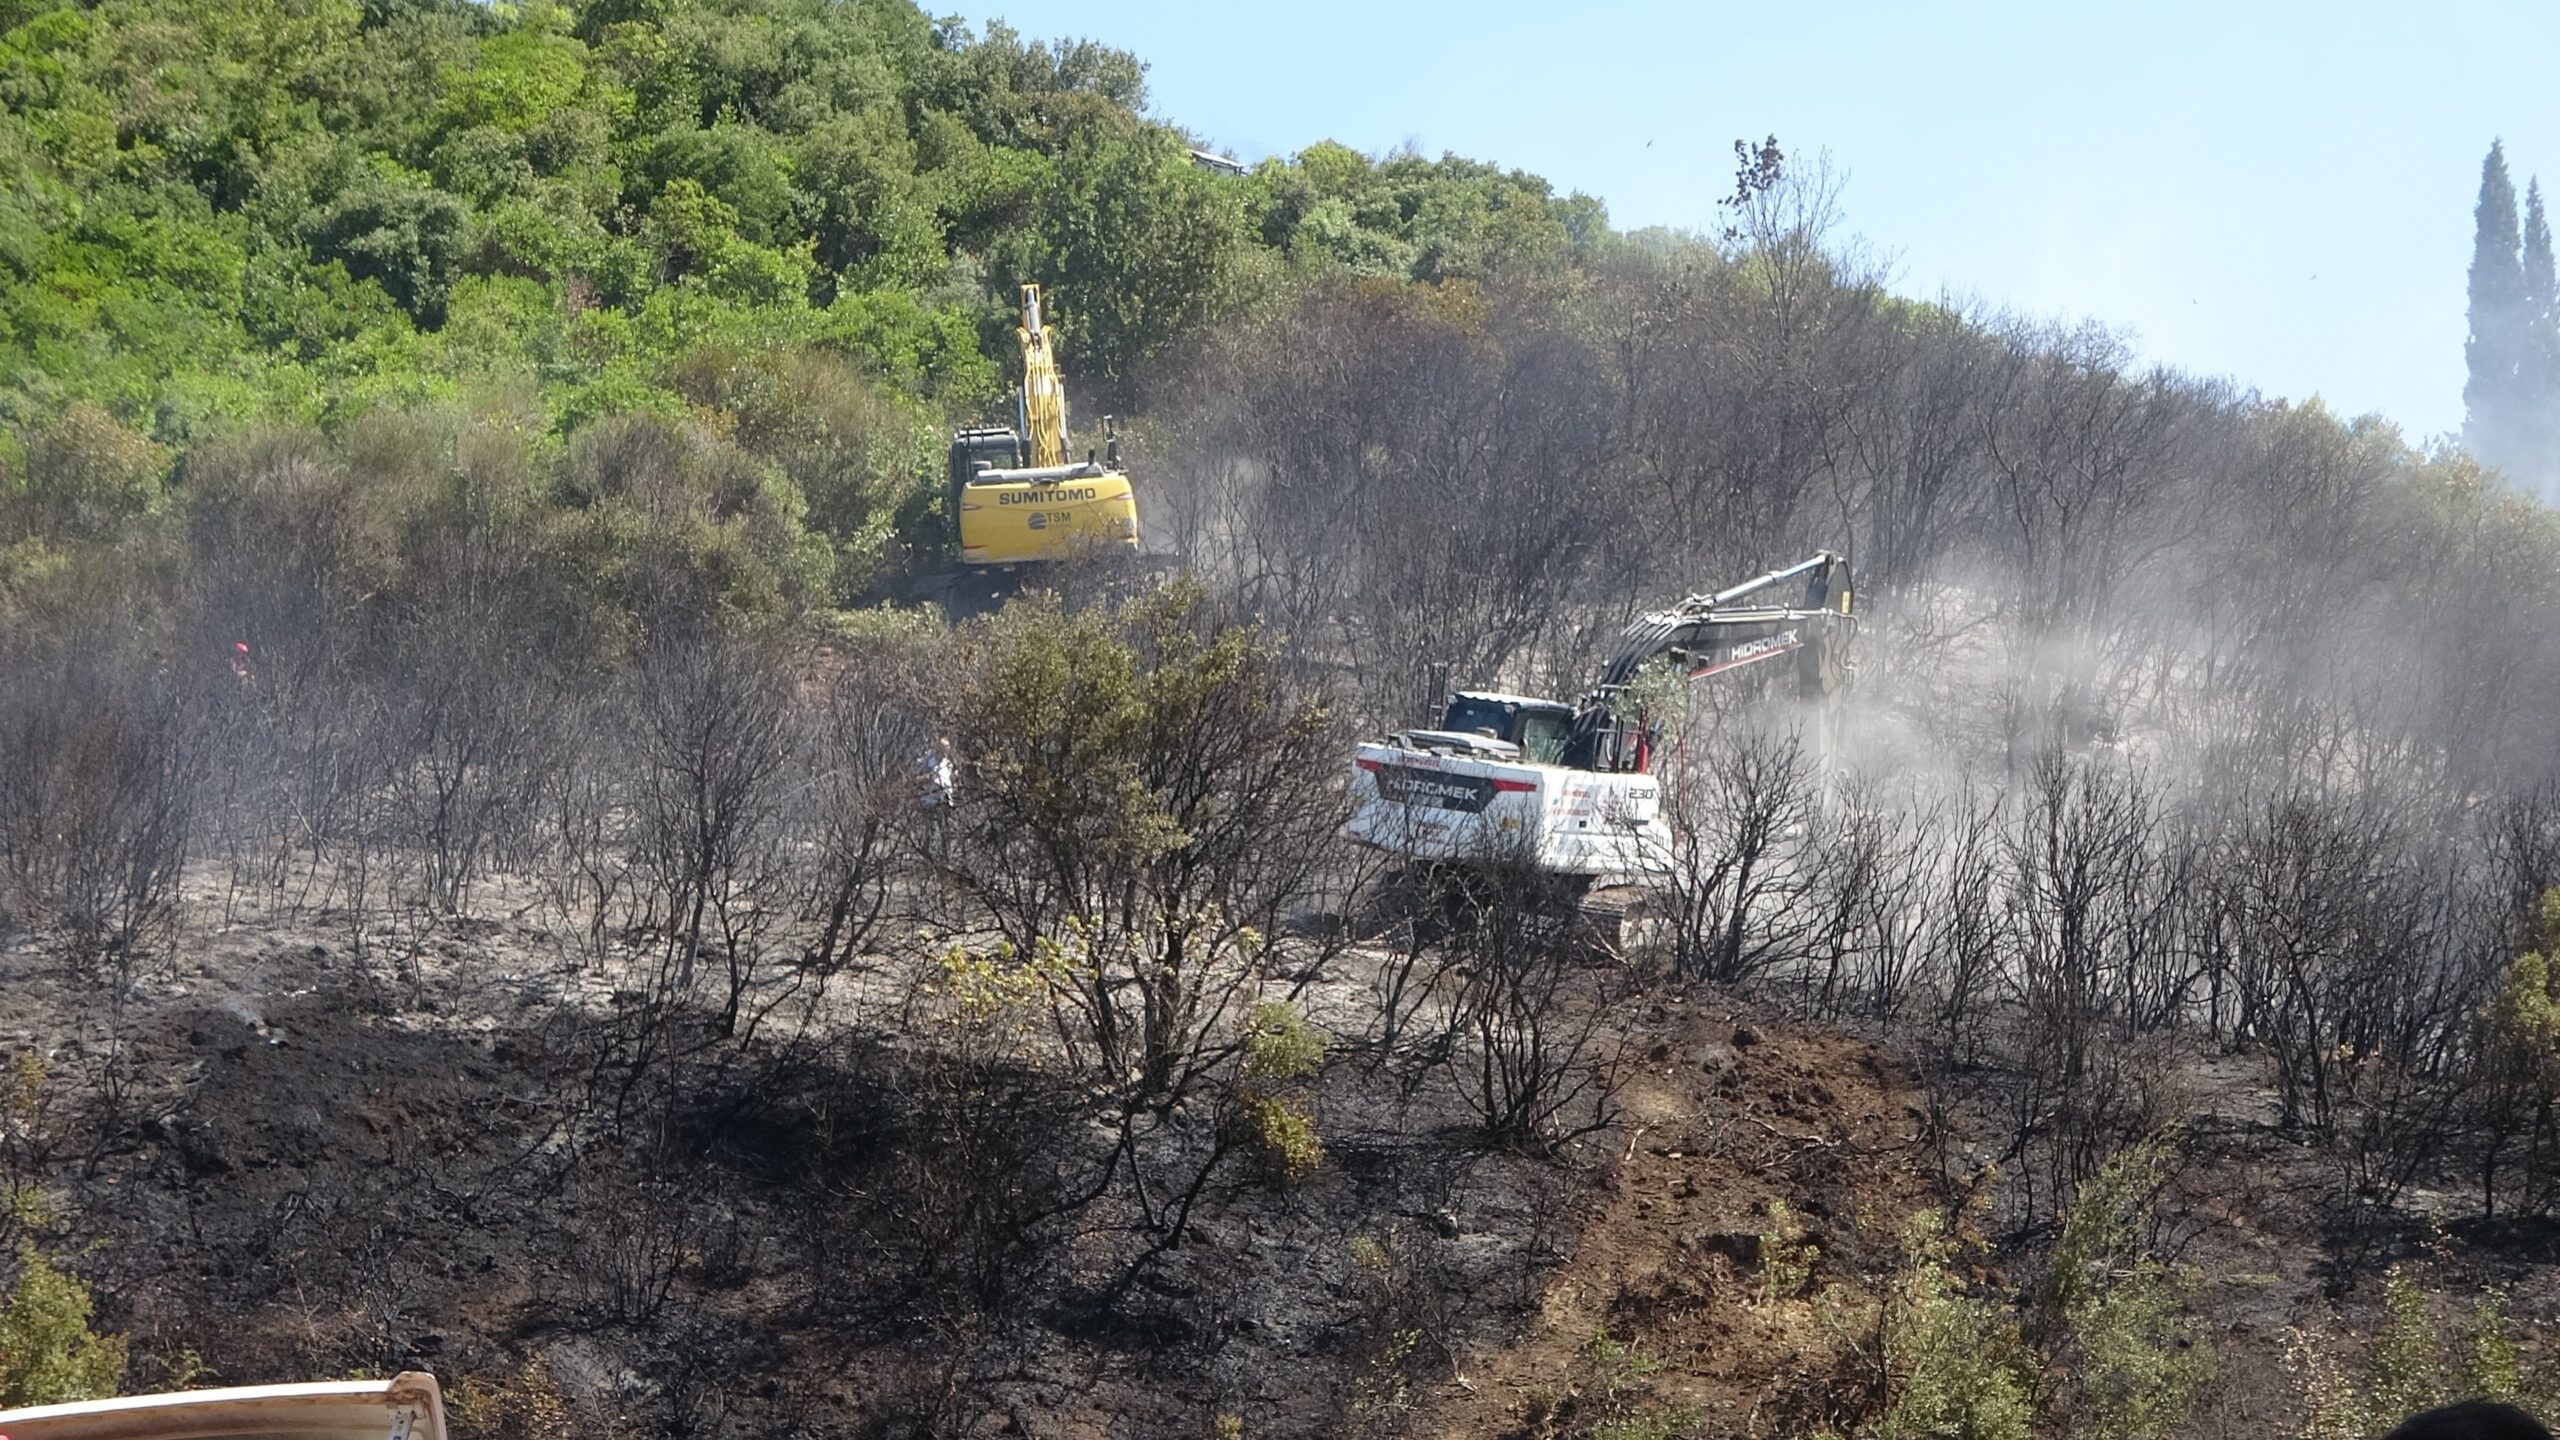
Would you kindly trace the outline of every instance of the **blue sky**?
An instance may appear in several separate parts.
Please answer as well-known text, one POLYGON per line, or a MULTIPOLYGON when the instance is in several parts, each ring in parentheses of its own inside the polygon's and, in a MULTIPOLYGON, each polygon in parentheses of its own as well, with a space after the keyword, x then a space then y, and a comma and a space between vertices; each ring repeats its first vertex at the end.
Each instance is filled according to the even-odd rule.
POLYGON ((2345 413, 2382 412, 2417 440, 2460 427, 2466 271, 2479 162, 2492 137, 2503 136, 2518 185, 2538 171, 2560 189, 2560 5, 2313 3, 1837 3, 1826 5, 1200 3, 1158 0, 1018 0, 993 14, 1034 38, 1089 35, 1145 58, 1153 110, 1248 160, 1331 138, 1375 154, 1408 143, 1523 168, 1602 199, 1619 226, 1706 227, 1731 178, 1733 139, 1775 133, 1791 155, 1825 150, 1844 173, 1844 227, 1887 263, 1906 293, 1951 292, 2045 318, 2095 319, 2132 335, 2144 355, 2281 396, 2321 395, 2345 413))

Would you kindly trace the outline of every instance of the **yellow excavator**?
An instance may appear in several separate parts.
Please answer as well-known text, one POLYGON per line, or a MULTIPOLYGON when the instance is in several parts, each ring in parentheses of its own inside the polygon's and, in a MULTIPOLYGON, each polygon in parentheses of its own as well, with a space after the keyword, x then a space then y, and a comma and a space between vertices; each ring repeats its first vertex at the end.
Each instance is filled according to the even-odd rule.
POLYGON ((1137 550, 1140 534, 1134 490, 1120 463, 1113 419, 1104 417, 1105 442, 1099 460, 1089 451, 1082 462, 1069 462, 1064 383, 1043 318, 1039 285, 1022 286, 1022 317, 1017 332, 1023 359, 1023 378, 1018 397, 1019 428, 971 427, 956 432, 949 451, 949 503, 960 558, 970 566, 1010 566, 1116 549, 1137 550))

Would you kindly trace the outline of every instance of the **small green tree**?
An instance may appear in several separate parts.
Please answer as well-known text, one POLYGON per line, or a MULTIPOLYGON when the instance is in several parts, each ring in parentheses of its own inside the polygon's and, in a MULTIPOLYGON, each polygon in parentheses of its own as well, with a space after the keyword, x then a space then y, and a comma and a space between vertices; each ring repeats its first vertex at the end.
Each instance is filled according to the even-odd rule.
POLYGON ((127 1347, 124 1337, 91 1332, 92 1296, 84 1283, 51 1265, 30 1243, 22 1243, 18 1252, 18 1275, 5 1308, 0 1308, 0 1409, 103 1398, 114 1394, 125 1368, 127 1347))
POLYGON ((2367 1351, 2361 1388, 2369 1417, 2402 1416, 2440 1403, 2449 1393, 2452 1377, 2439 1328, 2428 1307, 2426 1295, 2416 1278, 2403 1267, 2394 1266, 2383 1276, 2383 1324, 2367 1351))
POLYGON ((30 528, 53 535, 100 536, 149 508, 161 493, 161 482, 171 463, 168 451, 122 425, 98 405, 77 401, 28 438, 22 493, 30 528))
POLYGON ((546 1363, 539 1356, 526 1360, 512 1375, 467 1378, 446 1393, 447 1415, 453 1435, 478 1440, 542 1440, 574 1433, 578 1426, 568 1402, 546 1363))
POLYGON ((1764 1307, 1797 1297, 1811 1281, 1821 1250, 1806 1238, 1804 1227, 1783 1199, 1771 1201, 1768 1207, 1768 1228, 1759 1235, 1763 1268, 1762 1285, 1757 1302, 1764 1307))
POLYGON ((372 155, 344 165, 331 194, 302 218, 299 236, 316 259, 340 261, 350 276, 376 281, 423 328, 441 326, 450 295, 461 268, 469 215, 463 201, 386 156, 372 155))
POLYGON ((1222 301, 1246 237, 1241 193, 1195 168, 1169 133, 1151 132, 1132 139, 1079 136, 1059 158, 1059 183, 1037 227, 1035 276, 1054 288, 1057 315, 1071 347, 1068 361, 1081 382, 1112 389, 1126 384, 1140 362, 1164 346, 1182 327, 1208 317, 1222 301))
POLYGON ((2485 1290, 2474 1303, 2469 1347, 2460 1369, 2460 1389, 2463 1394, 2514 1403, 2526 1398, 2525 1358, 2506 1310, 2506 1295, 2498 1289, 2485 1290))
POLYGON ((2555 994, 2554 954, 2560 954, 2560 888, 2542 897, 2536 946, 2511 960, 2481 1018, 2478 1072, 2481 1083, 2476 1112, 2481 1137, 2479 1157, 2484 1212, 2495 1215, 2500 1201, 2500 1177, 2512 1164, 2522 1172, 2506 1204, 2511 1211, 2531 1212, 2550 1204, 2550 1174, 2560 1159, 2560 1061, 2560 994, 2555 994))
POLYGON ((0 1245, 14 1245, 52 1221, 51 1201, 44 1187, 44 1154, 54 1141, 47 1128, 47 1066, 33 1050, 16 1053, 0 1071, 0 1245))
POLYGON ((2560 1394, 2560 1375, 2552 1348, 2535 1337, 2530 1349, 2507 1315, 2505 1294, 2492 1288, 2475 1297, 2466 1323, 2450 1323, 2415 1271, 2396 1265, 2383 1275, 2380 1322, 2362 1340, 2360 1356, 2345 1336, 2316 1328, 2288 1331, 2284 1360, 2300 1416, 2296 1433, 2304 1440, 2357 1440, 2386 1431, 2411 1413, 2460 1399, 2489 1398, 2546 1409, 2560 1394))
MULTIPOLYGON (((1320 889, 1334 848, 1339 796, 1306 780, 1333 763, 1339 745, 1326 705, 1287 682, 1274 645, 1255 628, 1217 624, 1197 583, 1181 582, 1107 610, 1067 611, 1046 596, 1016 602, 963 636, 958 680, 942 721, 962 760, 940 870, 1049 982, 1059 1031, 1076 1063, 1125 1098, 1163 1107, 1232 1074, 1271 971, 1271 937, 1320 889)), ((1297 986, 1340 938, 1293 944, 1297 986)))

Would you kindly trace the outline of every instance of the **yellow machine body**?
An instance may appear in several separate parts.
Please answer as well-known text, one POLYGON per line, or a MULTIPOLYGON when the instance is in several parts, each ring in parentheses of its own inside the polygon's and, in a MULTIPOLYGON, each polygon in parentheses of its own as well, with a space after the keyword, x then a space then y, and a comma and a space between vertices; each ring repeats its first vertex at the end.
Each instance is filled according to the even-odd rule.
POLYGON ((982 470, 958 491, 961 559, 970 564, 1010 564, 1060 559, 1105 548, 1135 548, 1140 540, 1133 487, 1125 473, 1092 464, 1026 471, 982 470))

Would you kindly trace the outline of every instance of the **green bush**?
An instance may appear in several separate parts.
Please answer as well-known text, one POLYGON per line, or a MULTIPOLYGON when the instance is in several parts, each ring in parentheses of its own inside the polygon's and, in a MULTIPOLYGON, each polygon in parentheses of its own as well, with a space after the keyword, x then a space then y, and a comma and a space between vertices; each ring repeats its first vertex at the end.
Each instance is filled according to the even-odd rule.
POLYGON ((2361 1338, 2360 1354, 2354 1337, 2312 1327, 2288 1332, 2284 1361, 2296 1402, 2300 1440, 2360 1440, 2387 1430, 2408 1414, 2460 1399, 2486 1397, 2546 1410, 2560 1399, 2560 1347, 2520 1336, 2506 1313, 2506 1296, 2495 1288, 2478 1294, 2461 1320, 2450 1319, 2413 1270, 2397 1265, 2383 1274, 2379 1323, 2361 1338))
POLYGON ((1268 1002, 1255 1005, 1249 1019, 1244 1052, 1244 1078, 1249 1085, 1278 1086, 1311 1077, 1321 1066, 1325 1048, 1323 1037, 1294 1010, 1285 1004, 1268 1002))
POLYGON ((43 533, 100 537, 150 508, 158 498, 171 460, 166 450, 123 426, 96 404, 76 402, 35 433, 26 447, 22 493, 35 528, 43 533))
POLYGON ((1425 1287, 1409 1252, 1391 1236, 1358 1235, 1348 1244, 1358 1308, 1355 1324, 1355 1365, 1350 1408, 1359 1434, 1402 1434, 1400 1423, 1413 1403, 1411 1383, 1426 1353, 1440 1349, 1425 1287))
POLYGON ((1313 1119, 1303 1101, 1277 1092, 1318 1073, 1325 1048, 1321 1035, 1290 1007, 1273 1002, 1255 1005, 1248 1021, 1233 1103, 1240 1140, 1251 1150, 1267 1177, 1277 1184, 1294 1185, 1315 1173, 1324 1160, 1324 1150, 1313 1119))
POLYGON ((17 1277, 5 1307, 0 1309, 0 1409, 112 1397, 125 1370, 127 1349, 124 1337, 91 1332, 92 1297, 87 1287, 75 1277, 53 1267, 29 1242, 20 1244, 17 1277))
POLYGON ((1939 1211, 1917 1213, 1905 1230, 1901 1264, 1883 1303, 1884 1358, 1891 1396, 1883 1411, 1858 1432, 1866 1440, 2027 1440, 2032 1423, 2032 1363, 2009 1307, 1996 1300, 1972 1295, 1952 1267, 1960 1248, 1939 1211))
POLYGON ((1765 1306, 1798 1296, 1810 1281, 1821 1251, 1805 1239, 1804 1229, 1784 1200, 1773 1200, 1768 1207, 1769 1227, 1759 1235, 1764 1276, 1758 1301, 1765 1306))
POLYGON ((546 1440, 575 1433, 575 1420, 566 1398, 545 1362, 538 1357, 526 1361, 511 1376, 467 1378, 447 1393, 447 1416, 455 1440, 546 1440))
POLYGON ((2441 1402, 2449 1395, 2451 1375, 2440 1334, 2421 1287, 2405 1269, 2394 1266, 2383 1278, 2383 1323, 2367 1351, 2362 1388, 2369 1412, 2376 1418, 2409 1414, 2441 1402))
POLYGON ((1267 1177, 1280 1186, 1297 1184, 1312 1175, 1321 1167, 1325 1152, 1311 1116, 1296 1102, 1262 1095, 1247 1095, 1237 1102, 1243 1137, 1267 1177))
POLYGON ((1635 1342, 1618 1340, 1605 1332, 1596 1333, 1585 1345, 1579 1358, 1589 1375, 1579 1397, 1591 1419, 1588 1433, 1592 1440, 1673 1440, 1696 1433, 1701 1417, 1687 1408, 1664 1409, 1648 1403, 1653 1379, 1661 1370, 1660 1362, 1635 1342))
POLYGON ((2474 1307, 2468 1353, 2461 1368, 2459 1388, 2462 1394, 2515 1403, 2529 1398, 2525 1357, 2506 1312, 2506 1295, 2493 1288, 2481 1294, 2474 1307))
POLYGON ((2175 1156, 2178 1136, 2172 1129, 2150 1137, 2104 1166, 2075 1198, 2031 1309, 2030 1331, 2040 1347, 2044 1371, 2062 1378, 2048 1388, 2047 1411, 2056 1424, 2099 1440, 2159 1440, 2181 1427, 2214 1369, 2210 1353, 2190 1332, 2184 1317, 2184 1279, 2148 1252, 2147 1237, 2155 1197, 2175 1156))

